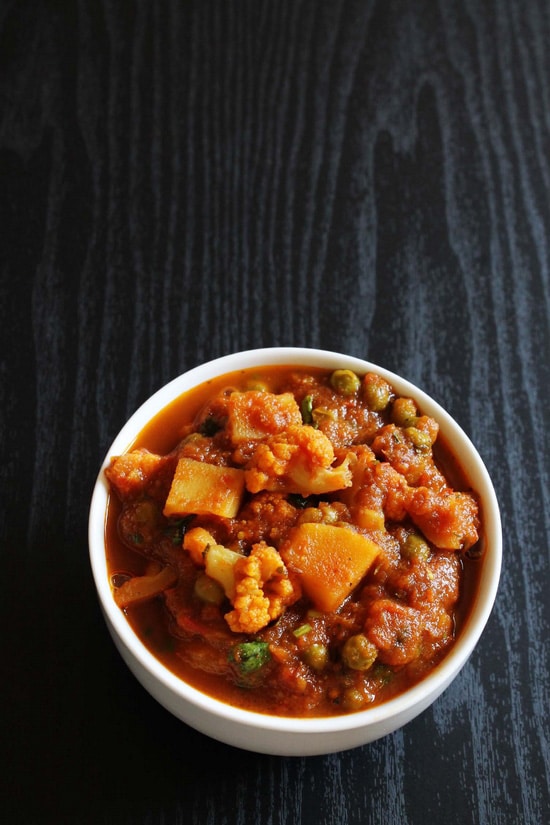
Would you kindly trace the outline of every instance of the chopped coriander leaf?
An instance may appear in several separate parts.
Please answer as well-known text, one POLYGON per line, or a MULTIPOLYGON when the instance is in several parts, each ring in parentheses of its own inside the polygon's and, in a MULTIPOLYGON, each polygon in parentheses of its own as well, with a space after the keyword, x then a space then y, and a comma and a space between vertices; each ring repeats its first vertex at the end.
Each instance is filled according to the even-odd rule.
POLYGON ((288 502, 293 506, 298 509, 303 509, 317 505, 317 500, 315 496, 307 496, 305 497, 297 493, 290 493, 287 498, 288 502))
POLYGON ((229 655, 231 661, 236 664, 241 674, 244 675, 252 673, 263 667, 270 659, 269 646, 267 642, 259 641, 241 642, 232 648, 229 655))
POLYGON ((182 543, 187 527, 193 516, 188 516, 184 518, 171 521, 165 530, 165 534, 170 537, 173 544, 179 547, 182 543))
POLYGON ((311 395, 306 395, 303 399, 301 403, 301 411, 302 419, 304 424, 313 424, 313 418, 312 414, 313 408, 313 399, 311 395))

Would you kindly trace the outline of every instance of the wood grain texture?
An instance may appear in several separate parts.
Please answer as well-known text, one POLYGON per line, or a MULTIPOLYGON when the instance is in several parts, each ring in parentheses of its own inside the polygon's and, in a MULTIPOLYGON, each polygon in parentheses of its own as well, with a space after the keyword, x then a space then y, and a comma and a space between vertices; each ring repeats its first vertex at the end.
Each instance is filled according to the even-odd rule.
POLYGON ((547 429, 550 398, 550 8, 546 2, 307 0, 6 2, 0 5, 0 435, 0 542, 3 576, 3 743, 7 761, 0 810, 11 823, 144 823, 368 825, 376 823, 542 824, 550 811, 549 443, 547 429), (488 465, 502 506, 506 557, 497 604, 480 645, 454 684, 433 707, 399 733, 349 753, 309 759, 279 759, 240 752, 210 741, 175 721, 140 689, 115 653, 96 605, 87 559, 86 521, 89 497, 102 457, 124 420, 155 388, 195 364, 233 350, 283 344, 330 348, 370 359, 415 381, 445 406, 467 430, 488 465))

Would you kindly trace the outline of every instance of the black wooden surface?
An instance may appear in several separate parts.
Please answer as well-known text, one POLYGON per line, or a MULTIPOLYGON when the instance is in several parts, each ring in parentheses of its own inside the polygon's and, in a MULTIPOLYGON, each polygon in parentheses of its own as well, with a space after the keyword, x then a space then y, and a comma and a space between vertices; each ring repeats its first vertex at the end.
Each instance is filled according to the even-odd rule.
POLYGON ((0 390, 0 511, 3 764, 0 819, 13 825, 38 823, 308 825, 544 823, 549 821, 549 469, 550 7, 546 0, 441 2, 260 0, 218 2, 81 0, 75 3, 6 1, 0 3, 0 390), (417 381, 460 421, 485 459, 501 502, 505 542, 503 575, 495 609, 473 658, 443 697, 408 727, 372 745, 337 755, 305 759, 258 756, 215 743, 174 720, 132 679, 109 640, 96 603, 87 556, 87 511, 93 482, 104 453, 129 414, 158 386, 195 364, 237 349, 283 344, 329 348, 367 358, 417 381))

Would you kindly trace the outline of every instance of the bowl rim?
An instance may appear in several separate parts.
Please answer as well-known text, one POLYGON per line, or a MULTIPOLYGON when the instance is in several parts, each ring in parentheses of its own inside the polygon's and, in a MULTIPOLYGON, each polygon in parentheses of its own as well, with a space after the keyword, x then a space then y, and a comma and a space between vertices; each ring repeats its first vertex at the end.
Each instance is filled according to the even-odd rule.
POLYGON ((89 559, 98 599, 109 628, 148 675, 171 693, 196 709, 252 729, 303 734, 327 734, 384 724, 422 704, 427 705, 443 691, 465 664, 483 632, 493 608, 499 584, 502 561, 502 530, 498 500, 488 471, 475 446, 457 421, 434 399, 408 379, 368 360, 329 350, 315 348, 282 346, 251 349, 233 352, 192 367, 163 385, 138 407, 118 432, 104 457, 93 488, 88 521, 89 559), (177 676, 158 660, 144 645, 114 602, 108 576, 105 549, 105 523, 109 493, 104 471, 111 457, 127 450, 148 421, 179 395, 212 378, 241 369, 276 365, 317 366, 329 369, 348 368, 362 373, 372 371, 387 379, 399 394, 412 396, 423 412, 435 417, 445 438, 455 452, 459 452, 461 466, 483 504, 484 534, 491 537, 490 552, 484 553, 478 588, 464 625, 454 644, 438 665, 419 682, 395 697, 357 712, 326 717, 295 717, 274 715, 233 706, 202 692, 177 676))

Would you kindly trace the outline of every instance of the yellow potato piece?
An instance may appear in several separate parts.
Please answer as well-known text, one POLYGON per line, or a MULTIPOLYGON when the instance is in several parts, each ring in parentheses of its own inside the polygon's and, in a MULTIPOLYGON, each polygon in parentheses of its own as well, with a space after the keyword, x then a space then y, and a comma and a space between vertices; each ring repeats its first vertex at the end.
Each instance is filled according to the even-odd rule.
POLYGON ((189 458, 183 457, 179 459, 164 509, 164 516, 183 516, 189 514, 210 514, 227 518, 234 518, 239 510, 244 488, 244 471, 235 468, 223 467, 202 462, 189 458))
POLYGON ((318 610, 325 612, 336 611, 365 575, 380 551, 380 547, 370 539, 346 527, 319 523, 304 523, 295 528, 287 545, 281 549, 281 555, 288 567, 299 574, 303 590, 318 610))

